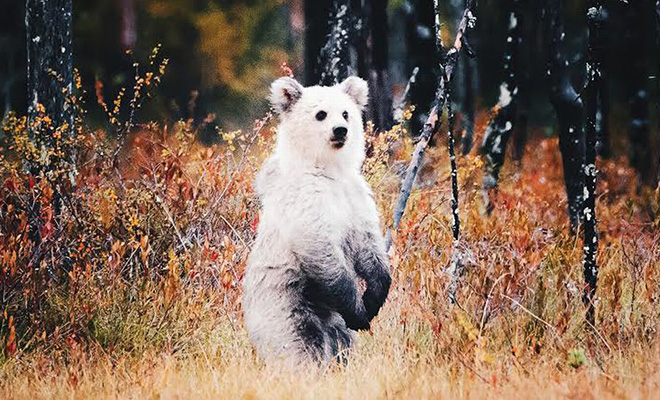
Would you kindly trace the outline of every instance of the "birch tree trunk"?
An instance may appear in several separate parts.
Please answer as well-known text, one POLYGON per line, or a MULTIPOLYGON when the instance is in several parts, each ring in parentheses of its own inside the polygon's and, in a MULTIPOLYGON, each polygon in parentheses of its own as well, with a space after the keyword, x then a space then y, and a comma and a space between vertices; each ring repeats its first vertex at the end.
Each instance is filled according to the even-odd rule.
MULTIPOLYGON (((468 0, 456 36, 453 47, 445 54, 439 34, 433 35, 435 46, 442 55, 439 57, 442 71, 437 84, 434 104, 429 111, 429 115, 419 136, 419 140, 414 148, 411 161, 406 171, 393 213, 393 226, 388 232, 386 246, 389 252, 392 242, 392 232, 398 229, 403 215, 414 183, 422 163, 425 152, 437 129, 441 115, 448 101, 450 86, 457 61, 466 41, 465 34, 474 27, 476 20, 472 13, 474 5, 473 0, 468 0)), ((455 156, 450 155, 452 171, 452 209, 454 218, 452 230, 453 235, 456 239, 460 232, 458 217, 458 188, 456 183, 457 177, 456 171, 455 156)), ((450 154, 453 154, 453 136, 450 136, 449 148, 450 154)), ((439 14, 437 14, 437 25, 439 29, 439 14)), ((452 131, 448 129, 448 135, 452 135, 452 131)), ((438 0, 434 0, 436 5, 438 0)))
POLYGON ((351 6, 349 0, 335 0, 333 8, 332 16, 330 20, 330 27, 325 44, 321 49, 319 60, 320 73, 319 84, 325 86, 330 86, 340 83, 350 75, 350 53, 351 35, 354 29, 351 16, 351 6))
POLYGON ((604 48, 602 23, 604 12, 599 1, 594 1, 587 14, 589 27, 588 64, 587 63, 588 81, 585 91, 586 103, 586 139, 585 154, 583 208, 584 219, 583 268, 586 287, 583 299, 587 307, 587 320, 593 325, 595 321, 595 313, 594 298, 597 284, 598 268, 596 257, 598 248, 598 235, 596 227, 596 185, 597 181, 596 152, 597 133, 596 128, 596 116, 598 108, 598 101, 599 93, 604 83, 601 74, 601 65, 604 48))
POLYGON ((482 153, 484 154, 486 171, 483 180, 483 190, 484 198, 488 212, 492 210, 489 192, 497 186, 500 171, 505 159, 507 144, 517 118, 518 74, 519 61, 522 39, 522 25, 521 0, 509 0, 509 13, 505 55, 504 54, 503 67, 505 76, 500 87, 500 96, 497 106, 498 110, 493 120, 485 132, 482 147, 482 153))
POLYGON ((578 224, 581 220, 584 183, 582 177, 584 158, 583 103, 571 82, 568 67, 569 63, 563 47, 565 33, 564 28, 564 0, 548 0, 548 31, 550 38, 548 65, 547 71, 549 75, 550 85, 550 98, 553 105, 559 126, 559 146, 561 152, 568 203, 568 210, 570 221, 571 231, 576 233, 578 224))

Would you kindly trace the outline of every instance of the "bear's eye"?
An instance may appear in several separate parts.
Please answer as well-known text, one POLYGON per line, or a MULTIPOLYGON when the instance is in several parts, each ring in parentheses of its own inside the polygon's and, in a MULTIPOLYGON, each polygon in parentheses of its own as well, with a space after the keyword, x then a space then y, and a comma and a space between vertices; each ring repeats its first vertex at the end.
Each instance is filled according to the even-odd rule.
POLYGON ((342 114, 343 117, 347 122, 348 120, 349 115, 347 111, 344 111, 342 114))
POLYGON ((327 116, 327 113, 324 111, 319 111, 316 115, 316 119, 319 121, 323 121, 327 116))

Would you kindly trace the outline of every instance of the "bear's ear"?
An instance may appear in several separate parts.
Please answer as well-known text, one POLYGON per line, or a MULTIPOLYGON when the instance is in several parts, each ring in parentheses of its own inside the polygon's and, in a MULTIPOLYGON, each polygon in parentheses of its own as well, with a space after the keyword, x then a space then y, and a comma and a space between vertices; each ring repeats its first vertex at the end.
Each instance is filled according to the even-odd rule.
POLYGON ((294 79, 289 77, 283 77, 274 81, 271 85, 270 101, 273 108, 279 115, 287 111, 301 98, 303 90, 303 86, 294 79))
POLYGON ((368 85, 366 81, 360 78, 355 76, 351 76, 346 79, 340 84, 340 88, 352 98, 361 110, 365 108, 368 103, 368 85))

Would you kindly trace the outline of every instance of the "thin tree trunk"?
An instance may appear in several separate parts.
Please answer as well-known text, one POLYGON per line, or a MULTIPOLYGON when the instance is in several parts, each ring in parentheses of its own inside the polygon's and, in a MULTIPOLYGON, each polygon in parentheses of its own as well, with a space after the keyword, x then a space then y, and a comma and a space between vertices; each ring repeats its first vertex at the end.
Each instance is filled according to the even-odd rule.
POLYGON ((594 298, 597 284, 598 268, 596 257, 598 248, 598 235, 596 227, 596 185, 597 181, 596 152, 597 133, 596 128, 596 118, 598 107, 598 94, 604 83, 601 74, 602 55, 604 50, 602 22, 604 12, 599 1, 595 0, 587 14, 589 26, 588 65, 588 82, 585 90, 586 100, 586 139, 584 177, 585 182, 583 203, 584 209, 584 248, 583 269, 586 286, 583 300, 587 306, 587 320, 593 325, 595 321, 595 315, 594 298))
MULTIPOLYGON (((437 129, 439 117, 447 103, 449 87, 457 61, 464 44, 464 35, 468 30, 473 28, 475 21, 472 12, 473 2, 470 0, 467 5, 460 24, 453 47, 447 52, 445 57, 441 57, 443 70, 437 87, 435 104, 429 111, 429 115, 419 136, 419 140, 416 145, 409 165, 402 183, 399 195, 393 213, 393 228, 388 232, 386 246, 389 252, 392 242, 391 231, 398 229, 417 175, 422 164, 424 153, 437 129)), ((455 228, 454 232, 458 232, 459 224, 454 224, 455 228)), ((439 49, 443 48, 438 34, 439 49)), ((456 210, 459 205, 456 201, 456 210)), ((458 216, 457 210, 454 215, 458 216)))
POLYGON ((404 110, 412 87, 416 84, 416 80, 419 69, 418 67, 415 67, 409 79, 403 92, 397 101, 395 106, 393 106, 393 116, 396 124, 401 123, 404 119, 404 110))
POLYGON ((516 70, 520 64, 519 60, 522 41, 522 25, 521 0, 509 0, 509 10, 508 27, 506 41, 507 42, 503 64, 505 76, 500 88, 500 97, 496 107, 499 109, 484 135, 482 151, 485 156, 486 171, 483 180, 483 190, 484 198, 488 212, 492 210, 489 192, 497 186, 500 171, 505 159, 507 143, 516 122, 517 115, 518 77, 520 71, 516 70))
POLYGON ((564 34, 564 0, 549 0, 548 15, 550 42, 548 64, 548 69, 550 84, 550 98, 553 105, 559 126, 559 144, 562 156, 565 183, 566 187, 571 231, 576 233, 582 211, 583 183, 582 173, 584 161, 583 103, 570 80, 568 67, 569 61, 563 50, 564 34))

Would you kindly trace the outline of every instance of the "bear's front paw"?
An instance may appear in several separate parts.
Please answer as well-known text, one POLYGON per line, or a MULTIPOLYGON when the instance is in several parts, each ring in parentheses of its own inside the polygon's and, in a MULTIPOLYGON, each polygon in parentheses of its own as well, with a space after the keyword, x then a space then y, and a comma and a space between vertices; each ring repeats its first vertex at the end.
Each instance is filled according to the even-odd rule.
POLYGON ((385 300, 385 296, 381 295, 377 295, 374 291, 367 289, 363 295, 363 301, 368 319, 371 320, 377 315, 385 300))
POLYGON ((385 275, 381 281, 368 286, 363 295, 362 299, 366 310, 367 316, 370 321, 376 316, 383 305, 387 297, 391 283, 391 279, 389 275, 385 275))
POLYGON ((369 330, 370 328, 370 324, 367 318, 365 317, 359 318, 361 317, 354 316, 356 317, 346 318, 345 317, 345 321, 348 328, 354 330, 369 330))
POLYGON ((347 327, 353 330, 370 330, 370 325, 369 320, 367 314, 363 305, 360 305, 354 312, 350 312, 343 315, 345 322, 347 327))

